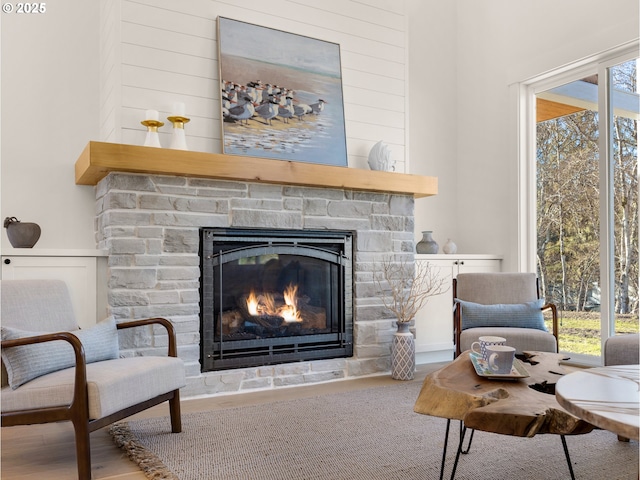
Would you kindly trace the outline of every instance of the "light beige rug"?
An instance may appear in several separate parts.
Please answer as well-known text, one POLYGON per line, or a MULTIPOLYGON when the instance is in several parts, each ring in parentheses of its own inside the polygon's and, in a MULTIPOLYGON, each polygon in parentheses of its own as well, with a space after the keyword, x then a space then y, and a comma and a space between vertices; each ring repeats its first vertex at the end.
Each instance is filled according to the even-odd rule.
MULTIPOLYGON (((118 424, 111 429, 114 437, 152 479, 206 480, 224 479, 271 480, 367 480, 438 479, 446 420, 413 413, 413 405, 420 389, 420 384, 399 382, 395 385, 281 402, 183 415, 183 433, 171 435, 169 418, 147 419, 118 424)), ((541 480, 566 480, 569 474, 560 439, 554 435, 541 435, 528 439, 476 432, 470 453, 461 457, 456 476, 460 480, 541 480)), ((620 443, 614 434, 604 431, 595 431, 586 435, 566 437, 577 480, 629 480, 638 478, 638 442, 620 443)), ((458 422, 452 422, 448 463, 444 478, 449 478, 457 440, 458 422)))

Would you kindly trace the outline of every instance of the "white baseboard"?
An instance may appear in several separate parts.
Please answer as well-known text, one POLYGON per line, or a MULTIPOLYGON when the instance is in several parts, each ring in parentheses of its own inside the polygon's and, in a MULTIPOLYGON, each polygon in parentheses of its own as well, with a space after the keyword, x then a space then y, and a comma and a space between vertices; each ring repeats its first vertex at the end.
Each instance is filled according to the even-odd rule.
POLYGON ((437 350, 425 352, 416 352, 416 363, 417 365, 433 363, 438 363, 453 360, 453 356, 454 352, 453 348, 448 348, 450 349, 437 350))

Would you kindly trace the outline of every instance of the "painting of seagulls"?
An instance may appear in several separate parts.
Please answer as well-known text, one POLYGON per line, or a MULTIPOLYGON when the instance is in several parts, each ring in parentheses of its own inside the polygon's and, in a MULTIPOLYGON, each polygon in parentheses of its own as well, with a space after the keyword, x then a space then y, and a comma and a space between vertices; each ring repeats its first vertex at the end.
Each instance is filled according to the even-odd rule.
POLYGON ((220 109, 223 150, 225 154, 230 154, 342 166, 347 166, 347 157, 340 54, 340 48, 338 44, 218 16, 218 41, 220 109))

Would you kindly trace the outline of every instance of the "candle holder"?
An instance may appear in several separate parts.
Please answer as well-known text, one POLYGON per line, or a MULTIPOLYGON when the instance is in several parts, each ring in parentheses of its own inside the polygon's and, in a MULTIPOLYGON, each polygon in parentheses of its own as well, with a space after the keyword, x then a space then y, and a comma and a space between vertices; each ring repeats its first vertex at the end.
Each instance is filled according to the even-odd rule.
POLYGON ((144 146, 155 147, 160 148, 161 146, 158 133, 158 128, 163 126, 165 123, 157 120, 145 120, 140 123, 147 127, 147 132, 145 140, 144 146))
POLYGON ((188 150, 184 128, 184 124, 188 123, 191 120, 189 118, 182 116, 171 116, 166 118, 173 124, 173 134, 170 147, 172 149, 184 150, 188 150))

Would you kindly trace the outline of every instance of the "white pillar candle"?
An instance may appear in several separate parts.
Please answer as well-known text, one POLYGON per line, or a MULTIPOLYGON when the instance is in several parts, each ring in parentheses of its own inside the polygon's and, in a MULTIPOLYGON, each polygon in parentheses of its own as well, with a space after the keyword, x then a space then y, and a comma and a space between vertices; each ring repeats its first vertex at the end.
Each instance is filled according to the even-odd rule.
POLYGON ((173 105, 173 116, 177 116, 184 117, 185 115, 185 103, 181 102, 175 102, 173 105))
POLYGON ((146 110, 145 115, 145 120, 151 120, 158 121, 159 119, 159 112, 156 110, 146 110))

